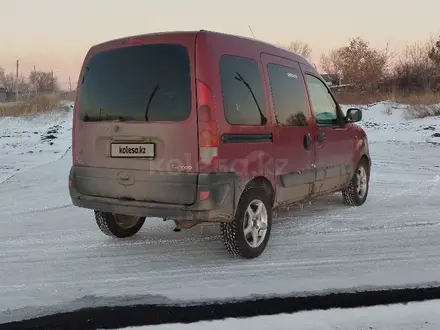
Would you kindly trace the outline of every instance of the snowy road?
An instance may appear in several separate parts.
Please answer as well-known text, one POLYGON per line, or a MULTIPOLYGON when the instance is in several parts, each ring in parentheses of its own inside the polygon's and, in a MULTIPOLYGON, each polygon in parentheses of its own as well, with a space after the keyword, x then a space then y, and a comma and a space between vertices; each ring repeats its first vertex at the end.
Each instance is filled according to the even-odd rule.
POLYGON ((418 285, 440 281, 440 223, 438 201, 440 190, 440 147, 428 143, 376 141, 372 140, 370 147, 373 159, 372 183, 368 201, 363 207, 351 208, 343 205, 340 194, 325 198, 274 222, 273 233, 266 252, 258 259, 250 261, 237 260, 228 256, 220 241, 218 228, 214 226, 197 227, 189 231, 174 233, 172 224, 151 218, 137 236, 124 240, 115 240, 102 235, 94 221, 92 212, 71 206, 67 188, 67 178, 70 165, 70 154, 54 163, 46 164, 16 175, 0 186, 0 323, 48 312, 102 304, 118 304, 134 302, 163 302, 239 298, 255 295, 289 294, 293 292, 352 289, 368 286, 397 286, 418 285))
POLYGON ((301 312, 290 315, 286 314, 238 319, 229 319, 207 322, 202 322, 187 324, 169 324, 152 326, 124 328, 120 330, 213 330, 236 329, 273 330, 289 330, 293 329, 312 330, 346 330, 363 329, 386 330, 438 330, 440 327, 440 316, 438 312, 440 307, 440 300, 402 305, 378 306, 366 308, 344 309, 338 309, 301 312))

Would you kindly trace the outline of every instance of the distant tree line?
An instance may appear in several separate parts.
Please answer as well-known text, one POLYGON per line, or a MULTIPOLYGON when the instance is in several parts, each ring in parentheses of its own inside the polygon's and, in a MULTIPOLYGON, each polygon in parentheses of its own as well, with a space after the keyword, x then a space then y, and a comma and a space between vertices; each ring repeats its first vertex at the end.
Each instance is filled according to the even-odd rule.
POLYGON ((23 75, 19 75, 18 80, 15 73, 6 73, 4 69, 0 66, 0 87, 4 87, 9 95, 14 95, 16 91, 20 94, 30 93, 37 94, 42 94, 52 92, 57 92, 60 90, 57 77, 51 71, 47 72, 43 71, 32 71, 27 77, 23 75))
MULTIPOLYGON (((329 51, 320 56, 320 68, 326 73, 337 78, 336 80, 345 87, 355 91, 376 90, 387 90, 394 89, 406 92, 440 91, 440 37, 436 40, 432 38, 425 42, 418 42, 406 46, 401 53, 397 54, 390 52, 388 45, 383 49, 377 49, 371 46, 369 42, 360 37, 349 38, 347 44, 329 51)), ((28 76, 20 75, 17 80, 15 73, 7 73, 0 66, 0 87, 4 87, 9 94, 14 94, 17 89, 20 94, 27 93, 42 94, 50 92, 56 92, 60 90, 57 77, 50 71, 32 71, 28 76)), ((286 44, 278 44, 282 47, 299 54, 311 61, 312 57, 312 50, 307 42, 296 40, 286 44)))
MULTIPOLYGON (((321 55, 319 64, 323 72, 335 77, 346 88, 353 90, 395 89, 410 92, 433 91, 440 91, 440 38, 436 40, 432 38, 425 42, 416 42, 407 46, 399 53, 392 53, 388 45, 383 49, 377 49, 371 46, 369 42, 360 37, 349 38, 347 44, 329 51, 321 55)), ((312 50, 308 44, 302 41, 294 41, 285 45, 280 45, 305 57, 311 59, 312 50)))

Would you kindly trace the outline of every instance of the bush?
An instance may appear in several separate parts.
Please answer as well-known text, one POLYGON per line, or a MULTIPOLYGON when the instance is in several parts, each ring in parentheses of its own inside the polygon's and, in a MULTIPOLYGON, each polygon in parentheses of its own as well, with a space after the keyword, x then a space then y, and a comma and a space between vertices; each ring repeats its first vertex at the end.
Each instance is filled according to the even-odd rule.
POLYGON ((390 92, 382 91, 377 92, 367 91, 363 92, 349 91, 341 91, 339 92, 334 92, 337 102, 343 104, 350 104, 365 105, 385 101, 391 101, 397 103, 408 105, 435 105, 440 104, 440 92, 430 91, 415 93, 417 92, 409 93, 402 91, 394 91, 390 92))
POLYGON ((328 74, 336 75, 342 79, 344 84, 353 84, 362 87, 373 85, 385 76, 389 59, 389 55, 387 50, 380 50, 371 47, 368 42, 359 37, 349 39, 349 44, 340 48, 331 50, 328 54, 322 54, 320 63, 323 70, 328 74))
POLYGON ((16 116, 14 117, 22 116, 31 115, 50 112, 56 110, 60 108, 60 103, 63 99, 58 95, 39 95, 24 101, 7 103, 0 103, 0 116, 16 116))
POLYGON ((430 117, 435 116, 440 116, 440 104, 436 104, 438 105, 412 105, 408 106, 405 113, 405 117, 408 119, 413 119, 430 117))
POLYGON ((366 105, 375 103, 383 101, 389 100, 391 94, 380 92, 367 92, 345 91, 339 92, 334 92, 337 102, 341 104, 362 105, 366 105))
POLYGON ((433 116, 440 116, 440 93, 432 91, 433 92, 408 93, 400 91, 395 91, 391 92, 340 92, 335 94, 337 100, 340 104, 361 105, 367 105, 385 101, 390 101, 394 103, 402 104, 406 107, 405 116, 408 119, 423 118, 433 116))
POLYGON ((434 61, 430 59, 428 55, 434 44, 433 39, 425 42, 418 42, 407 46, 398 60, 395 64, 391 73, 393 83, 398 89, 413 92, 418 92, 436 89, 440 82, 440 66, 436 65, 434 61))

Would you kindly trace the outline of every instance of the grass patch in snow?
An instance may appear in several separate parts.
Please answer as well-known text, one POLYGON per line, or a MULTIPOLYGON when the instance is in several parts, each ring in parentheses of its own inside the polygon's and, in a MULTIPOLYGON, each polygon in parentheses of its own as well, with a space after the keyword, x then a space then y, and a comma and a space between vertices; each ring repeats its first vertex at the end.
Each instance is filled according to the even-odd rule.
POLYGON ((408 105, 405 113, 405 117, 409 119, 425 118, 427 117, 440 116, 440 101, 438 104, 424 105, 425 104, 412 105, 408 105))
POLYGON ((336 93, 336 98, 341 104, 364 105, 369 105, 388 101, 391 107, 384 109, 384 114, 391 114, 396 105, 401 105, 405 110, 405 119, 413 119, 430 117, 435 116, 440 116, 440 92, 429 91, 420 93, 407 93, 400 91, 395 91, 393 92, 342 92, 336 93))
MULTIPOLYGON (((62 96, 54 94, 56 95, 40 95, 29 99, 24 101, 8 103, 0 103, 0 117, 17 117, 33 115, 52 112, 52 111, 60 109, 60 104, 63 100, 62 96)), ((69 109, 64 109, 64 105, 61 105, 61 110, 67 110, 69 109)))

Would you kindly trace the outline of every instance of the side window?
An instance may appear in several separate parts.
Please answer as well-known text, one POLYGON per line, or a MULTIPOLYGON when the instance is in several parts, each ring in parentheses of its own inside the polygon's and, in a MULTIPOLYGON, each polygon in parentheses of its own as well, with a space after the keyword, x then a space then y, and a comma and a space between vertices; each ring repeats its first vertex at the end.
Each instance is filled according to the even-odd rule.
POLYGON ((337 106, 330 94, 327 88, 321 80, 311 75, 306 74, 306 79, 310 97, 311 106, 318 124, 334 124, 337 117, 337 106))
POLYGON ((257 62, 251 59, 247 58, 229 55, 223 55, 220 60, 220 75, 223 98, 223 105, 226 119, 230 125, 265 125, 267 121, 262 81, 257 62))
POLYGON ((293 68, 275 64, 267 64, 268 72, 274 107, 277 122, 282 125, 293 126, 307 126, 310 118, 309 106, 307 100, 306 92, 301 75, 298 71, 293 68))

